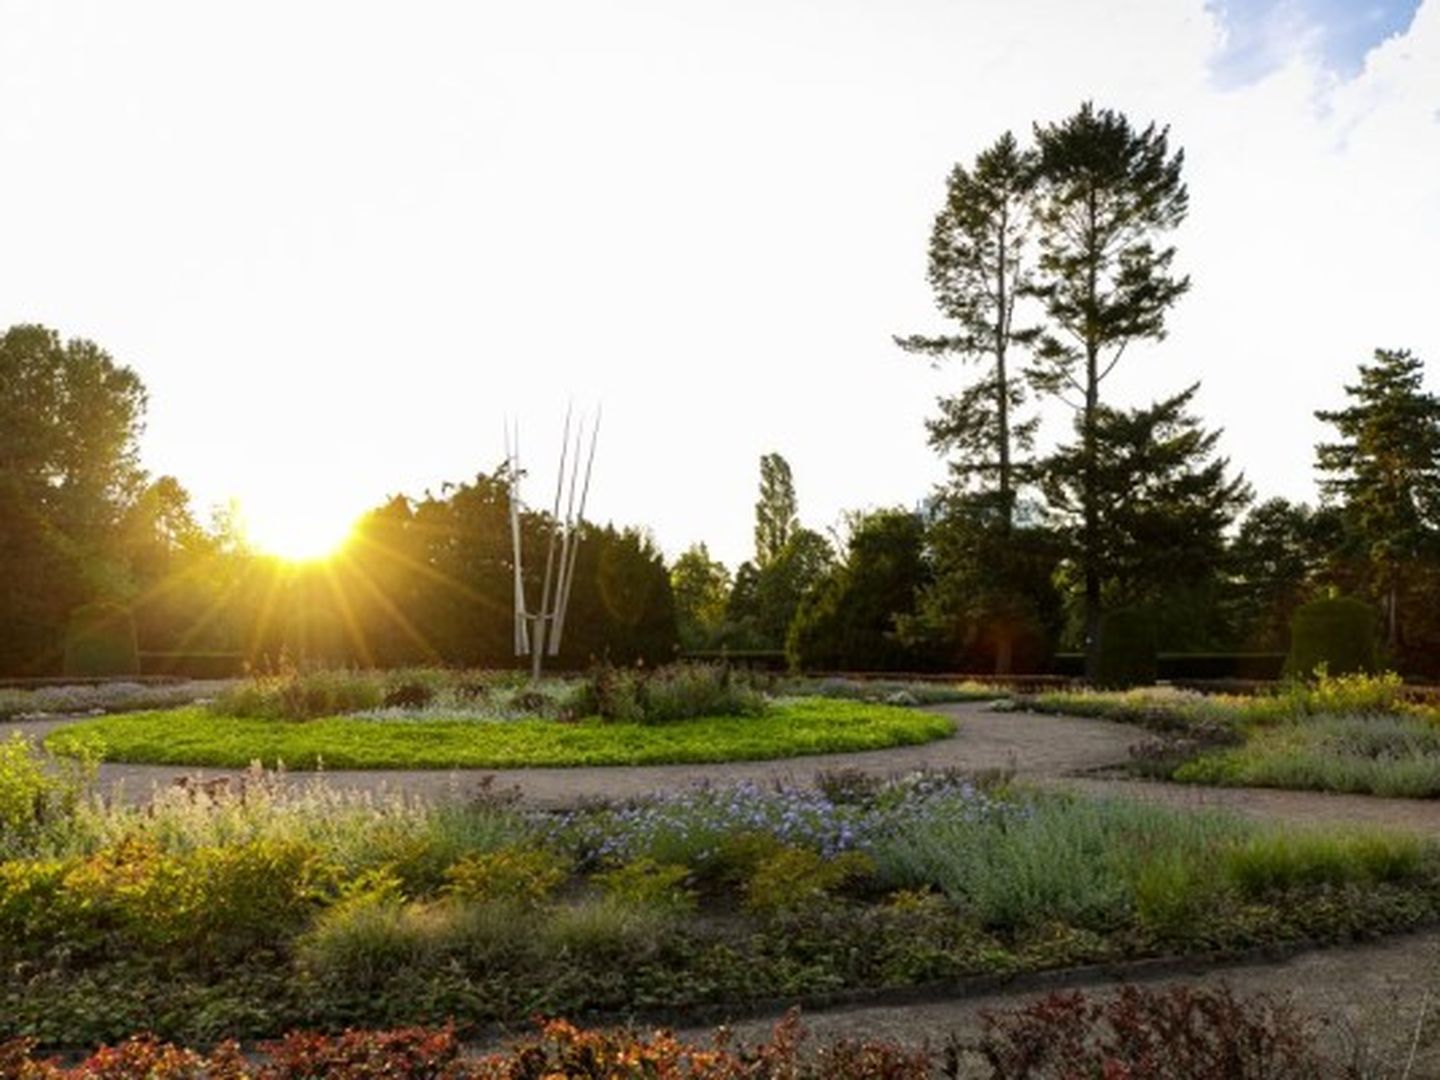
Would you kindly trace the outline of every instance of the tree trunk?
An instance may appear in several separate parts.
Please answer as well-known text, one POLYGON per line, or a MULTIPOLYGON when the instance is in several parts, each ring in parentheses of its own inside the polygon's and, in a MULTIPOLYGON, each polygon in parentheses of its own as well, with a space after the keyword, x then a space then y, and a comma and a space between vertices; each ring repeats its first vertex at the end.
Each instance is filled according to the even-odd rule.
POLYGON ((1013 520, 1013 500, 1011 472, 1008 385, 1006 362, 1009 317, 1006 273, 1008 216, 1002 209, 1000 221, 997 284, 997 309, 995 335, 999 469, 998 485, 1002 516, 1001 520, 1003 533, 1009 535, 1013 520))
POLYGON ((1092 680, 1098 676, 1101 591, 1097 478, 1098 463, 1097 426, 1099 399, 1099 346, 1094 314, 1098 287, 1095 225, 1097 213, 1096 199, 1092 190, 1089 200, 1089 242, 1091 249, 1087 283, 1088 301, 1085 314, 1086 368, 1083 446, 1084 465, 1083 476, 1084 530, 1082 554, 1084 587, 1085 676, 1092 680))

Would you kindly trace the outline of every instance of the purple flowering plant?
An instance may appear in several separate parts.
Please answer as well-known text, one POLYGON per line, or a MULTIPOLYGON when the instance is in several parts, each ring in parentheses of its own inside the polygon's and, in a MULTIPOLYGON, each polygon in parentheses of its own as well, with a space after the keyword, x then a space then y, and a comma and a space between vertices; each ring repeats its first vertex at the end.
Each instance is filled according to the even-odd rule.
POLYGON ((615 865, 646 856, 659 862, 700 867, 719 855, 727 841, 742 835, 767 836, 786 846, 812 849, 827 857, 869 848, 872 844, 941 815, 950 820, 973 821, 977 826, 1023 810, 1019 804, 954 773, 918 772, 885 781, 860 798, 842 800, 817 789, 784 784, 767 787, 750 781, 724 785, 707 784, 610 806, 590 807, 553 816, 549 828, 551 839, 575 852, 581 866, 615 865))

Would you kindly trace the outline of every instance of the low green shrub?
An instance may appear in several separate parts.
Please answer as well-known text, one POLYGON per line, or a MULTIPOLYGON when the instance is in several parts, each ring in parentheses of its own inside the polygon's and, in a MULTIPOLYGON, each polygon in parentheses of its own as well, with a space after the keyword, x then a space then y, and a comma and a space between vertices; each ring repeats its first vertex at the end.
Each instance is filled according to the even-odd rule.
POLYGON ((628 904, 609 897, 588 897, 572 903, 558 905, 546 911, 534 926, 536 944, 542 955, 554 961, 566 961, 584 970, 603 970, 622 964, 628 967, 640 966, 660 949, 673 934, 672 912, 656 906, 628 904))
POLYGON ((1039 798, 981 825, 962 817, 932 817, 877 842, 872 849, 880 879, 894 888, 936 887, 987 927, 1012 929, 1039 926, 1057 920, 1079 927, 1107 930, 1125 922, 1136 903, 1136 880, 1143 866, 1154 859, 1174 858, 1203 864, 1208 852, 1228 838, 1242 834, 1242 825, 1219 815, 1189 815, 1159 807, 1124 801, 1039 798))
POLYGON ((874 871, 874 862, 868 855, 853 850, 827 858, 812 849, 785 846, 762 858, 751 870, 744 884, 744 906, 752 912, 769 913, 798 909, 825 900, 832 891, 855 879, 870 876, 874 871))
POLYGON ((647 857, 641 857, 593 875, 593 879, 601 888, 605 896, 619 904, 646 907, 655 907, 678 912, 695 910, 697 899, 695 892, 685 886, 691 874, 687 866, 679 864, 663 864, 647 857))
POLYGON ((1357 793, 1389 797, 1430 798, 1440 796, 1440 729, 1432 721, 1409 716, 1321 716, 1253 731, 1244 745, 1201 754, 1176 766, 1171 775, 1176 781, 1226 786, 1252 786, 1357 793))
POLYGON ((1267 831, 1227 848, 1222 855, 1222 867, 1226 877, 1251 898, 1292 889, 1360 883, 1365 884, 1398 883, 1413 880, 1421 874, 1424 864, 1424 846, 1416 836, 1373 832, 1331 834, 1267 831))
POLYGON ((445 872, 447 893, 461 899, 475 902, 502 901, 523 906, 537 905, 549 898, 569 876, 570 867, 558 854, 542 848, 505 848, 496 851, 464 857, 445 872))
POLYGON ((472 903, 457 899, 407 902, 391 892, 370 891, 348 899, 323 911, 296 944, 299 968, 324 984, 372 994, 390 982, 428 972, 451 960, 481 969, 503 969, 529 965, 535 959, 535 916, 532 910, 502 902, 472 903))
POLYGON ((384 689, 380 677, 373 673, 327 669, 303 671, 292 666, 284 666, 275 674, 261 674, 222 690, 209 708, 217 715, 242 718, 301 721, 350 713, 380 707, 384 700, 384 689))
POLYGON ((45 860, 14 860, 0 865, 0 928, 6 941, 33 954, 64 947, 115 955, 134 948, 168 955, 191 954, 208 964, 238 956, 293 935, 335 892, 339 878, 313 847, 295 842, 265 841, 198 849, 184 854, 167 854, 148 841, 133 838, 87 856, 45 860))
POLYGON ((1334 675, 1375 672, 1379 669, 1377 639, 1378 615, 1372 607, 1353 597, 1314 600, 1296 609, 1291 620, 1291 644, 1285 668, 1288 677, 1309 680, 1319 669, 1334 675))
POLYGON ((648 671, 638 668, 618 668, 608 664, 599 665, 590 672, 575 698, 574 706, 582 715, 593 715, 615 722, 660 724, 700 717, 761 716, 767 709, 767 698, 746 678, 722 664, 679 663, 648 671))
POLYGON ((97 754, 82 747, 80 756, 70 759, 58 768, 43 762, 28 739, 14 732, 10 738, 0 742, 0 858, 29 854, 70 827, 88 793, 97 762, 97 754))
POLYGON ((65 676, 86 677, 136 676, 141 672, 135 625, 131 613, 121 606, 107 603, 83 605, 72 612, 66 634, 63 667, 65 676))

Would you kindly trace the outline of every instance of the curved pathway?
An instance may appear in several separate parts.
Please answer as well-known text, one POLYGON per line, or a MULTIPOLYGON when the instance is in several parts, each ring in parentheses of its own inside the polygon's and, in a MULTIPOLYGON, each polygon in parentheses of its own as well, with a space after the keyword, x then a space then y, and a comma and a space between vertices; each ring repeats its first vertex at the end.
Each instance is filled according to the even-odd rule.
MULTIPOLYGON (((1257 818, 1319 824, 1361 823, 1405 828, 1440 835, 1440 800, 1386 799, 1367 796, 1250 788, 1221 788, 1135 780, 1112 771, 1128 757, 1128 747, 1148 737, 1140 728, 1115 722, 994 710, 984 702, 933 707, 958 721, 955 735, 932 743, 874 751, 748 762, 619 767, 536 768, 505 770, 350 770, 292 774, 293 783, 321 782, 337 790, 450 799, 471 797, 483 788, 517 790, 524 802, 541 807, 555 807, 602 799, 620 799, 683 789, 703 782, 812 783, 818 772, 857 769, 879 777, 924 768, 1011 772, 1020 780, 1041 787, 1138 798, 1183 808, 1217 808, 1257 818)), ((125 801, 140 802, 188 777, 212 779, 241 777, 245 770, 103 763, 99 778, 105 793, 125 801)), ((71 720, 56 719, 3 725, 38 739, 71 720)))
MULTIPOLYGON (((482 784, 515 789, 531 805, 554 807, 601 799, 620 799, 686 788, 702 782, 812 783, 818 772, 857 769, 880 777, 925 768, 1012 772, 1025 779, 1043 780, 1106 767, 1123 760, 1137 736, 1136 729, 1106 721, 1082 719, 1058 721, 1052 717, 992 711, 986 702, 932 707, 958 721, 954 736, 925 744, 872 751, 729 763, 487 770, 341 770, 292 773, 295 783, 321 778, 329 788, 375 793, 383 791, 436 798, 465 797, 482 784)), ((137 802, 186 778, 216 779, 241 777, 245 770, 161 765, 101 764, 99 779, 106 792, 137 802)), ((38 740, 73 720, 50 719, 6 725, 38 740)))

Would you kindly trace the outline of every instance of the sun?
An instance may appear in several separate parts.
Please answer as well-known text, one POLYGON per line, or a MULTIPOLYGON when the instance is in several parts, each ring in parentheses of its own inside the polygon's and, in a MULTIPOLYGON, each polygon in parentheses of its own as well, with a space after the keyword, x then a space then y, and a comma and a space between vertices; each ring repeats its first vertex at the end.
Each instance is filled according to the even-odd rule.
POLYGON ((354 526, 354 515, 336 511, 321 500, 287 499, 252 499, 243 500, 240 508, 243 533, 249 543, 258 551, 292 562, 309 562, 323 560, 336 554, 348 541, 354 526))

